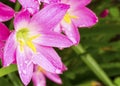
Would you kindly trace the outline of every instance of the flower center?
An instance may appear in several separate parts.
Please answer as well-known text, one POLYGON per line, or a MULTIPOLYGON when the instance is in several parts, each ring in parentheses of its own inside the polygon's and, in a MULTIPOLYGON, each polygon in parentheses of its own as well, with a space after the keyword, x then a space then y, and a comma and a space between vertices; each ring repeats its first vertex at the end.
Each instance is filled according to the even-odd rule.
POLYGON ((26 28, 22 28, 24 29, 19 30, 16 35, 17 39, 18 42, 20 46, 20 50, 23 51, 24 49, 25 44, 26 45, 34 52, 36 52, 36 49, 32 41, 33 40, 40 36, 38 33, 38 35, 30 36, 29 34, 29 30, 26 28))
POLYGON ((73 19, 77 19, 79 17, 72 15, 71 15, 68 13, 66 13, 63 19, 66 23, 70 24, 71 22, 72 17, 73 19))
POLYGON ((42 67, 38 66, 37 69, 39 72, 45 72, 45 71, 42 67))

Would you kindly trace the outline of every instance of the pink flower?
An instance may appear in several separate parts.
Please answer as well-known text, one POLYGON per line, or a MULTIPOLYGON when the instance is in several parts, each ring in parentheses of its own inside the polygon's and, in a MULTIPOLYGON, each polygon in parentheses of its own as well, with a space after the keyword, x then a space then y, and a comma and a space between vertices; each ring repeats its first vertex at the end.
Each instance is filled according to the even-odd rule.
POLYGON ((3 56, 3 50, 5 42, 7 39, 10 33, 9 29, 2 23, 0 23, 0 57, 2 60, 3 56))
POLYGON ((56 53, 52 47, 70 47, 72 44, 72 42, 65 36, 61 34, 51 31, 51 29, 55 27, 57 25, 64 15, 69 7, 68 5, 62 4, 52 4, 47 6, 37 13, 30 18, 30 15, 28 11, 22 11, 18 13, 15 17, 14 22, 15 31, 12 32, 9 37, 5 44, 3 62, 4 60, 4 66, 7 66, 16 61, 17 64, 20 77, 24 84, 27 85, 30 81, 32 76, 33 70, 33 65, 36 64, 38 65, 47 71, 51 72, 52 73, 62 73, 63 67, 63 65, 60 58, 57 53, 56 53))
POLYGON ((23 9, 28 10, 32 15, 38 12, 39 10, 40 4, 38 0, 18 0, 20 4, 21 4, 23 9))
POLYGON ((34 86, 46 86, 46 77, 53 81, 54 82, 58 84, 62 84, 62 80, 61 79, 57 73, 53 73, 46 71, 42 68, 38 66, 37 65, 34 73, 33 72, 33 77, 32 78, 34 86))
POLYGON ((59 0, 18 0, 20 4, 21 4, 23 9, 27 9, 32 15, 38 12, 40 8, 39 8, 41 4, 41 2, 48 3, 46 4, 52 3, 56 3, 61 1, 59 0))
POLYGON ((98 19, 94 13, 89 9, 85 6, 91 2, 91 0, 61 0, 61 3, 64 3, 70 5, 70 7, 67 12, 60 24, 60 26, 59 24, 55 30, 55 31, 59 32, 59 31, 63 31, 73 43, 74 44, 78 44, 80 39, 79 32, 77 28, 80 27, 90 27, 94 25, 95 25, 98 20, 98 19), (61 29, 62 27, 62 30, 61 29))
POLYGON ((2 22, 10 20, 14 15, 14 10, 10 7, 0 2, 0 22, 2 22))
POLYGON ((47 4, 53 3, 57 3, 61 1, 62 0, 37 0, 40 2, 49 3, 47 4))

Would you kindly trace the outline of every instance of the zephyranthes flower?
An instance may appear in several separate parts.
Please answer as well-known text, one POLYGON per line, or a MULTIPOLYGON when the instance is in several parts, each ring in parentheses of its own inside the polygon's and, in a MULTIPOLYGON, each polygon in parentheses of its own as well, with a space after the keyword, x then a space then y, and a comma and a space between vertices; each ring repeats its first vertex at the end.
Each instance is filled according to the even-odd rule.
POLYGON ((21 4, 23 9, 27 9, 31 14, 37 13, 39 11, 41 3, 42 2, 49 4, 52 3, 57 3, 61 1, 59 0, 18 0, 20 4, 21 4))
POLYGON ((85 6, 90 3, 91 0, 61 0, 61 2, 66 4, 70 5, 70 7, 64 17, 60 24, 60 26, 59 24, 55 30, 55 31, 60 32, 58 31, 63 31, 73 43, 74 44, 78 44, 80 39, 79 34, 79 32, 77 28, 80 27, 90 27, 94 25, 98 20, 98 19, 94 13, 89 9, 85 6), (59 29, 63 28, 62 29, 62 30, 59 29))
POLYGON ((61 79, 57 73, 53 73, 49 72, 38 66, 36 66, 34 71, 32 79, 34 86, 46 86, 46 77, 53 81, 54 82, 58 84, 62 84, 62 80, 61 79))
POLYGON ((38 0, 18 0, 21 5, 22 5, 22 9, 28 10, 31 14, 33 14, 39 11, 40 3, 38 0))
POLYGON ((33 65, 36 64, 38 65, 47 71, 51 72, 52 73, 62 73, 63 69, 64 71, 63 65, 60 58, 57 53, 56 53, 52 47, 62 47, 60 48, 68 47, 72 45, 72 42, 65 36, 61 34, 51 31, 51 29, 55 27, 57 25, 64 15, 69 7, 68 5, 62 4, 52 4, 47 6, 37 13, 31 17, 30 18, 30 13, 26 10, 19 12, 15 17, 14 22, 14 26, 15 30, 11 33, 5 45, 4 52, 3 62, 4 66, 7 66, 16 61, 21 79, 26 86, 30 81, 32 76, 33 70, 33 65))

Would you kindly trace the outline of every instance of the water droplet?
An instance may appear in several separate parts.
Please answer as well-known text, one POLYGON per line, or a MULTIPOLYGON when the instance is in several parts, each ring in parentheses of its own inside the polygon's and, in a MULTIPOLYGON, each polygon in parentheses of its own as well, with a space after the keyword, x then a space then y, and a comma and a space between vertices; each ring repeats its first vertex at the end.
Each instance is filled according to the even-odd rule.
POLYGON ((19 71, 19 74, 21 74, 21 71, 19 71))
POLYGON ((84 24, 80 26, 84 27, 87 25, 84 24))
POLYGON ((57 69, 54 71, 58 74, 61 74, 63 72, 59 69, 57 69))
POLYGON ((26 70, 23 70, 23 74, 27 74, 26 70))
POLYGON ((23 66, 23 64, 20 64, 20 66, 23 66))
POLYGON ((25 61, 25 64, 29 63, 27 62, 29 61, 25 61))
POLYGON ((11 65, 9 64, 5 65, 7 66, 11 65))

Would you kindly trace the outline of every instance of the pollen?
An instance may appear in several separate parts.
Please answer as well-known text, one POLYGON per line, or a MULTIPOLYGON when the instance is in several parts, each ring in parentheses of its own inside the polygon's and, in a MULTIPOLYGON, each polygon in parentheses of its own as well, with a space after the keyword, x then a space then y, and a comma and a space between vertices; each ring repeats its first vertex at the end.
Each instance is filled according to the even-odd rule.
POLYGON ((66 13, 63 19, 66 23, 70 24, 71 22, 72 17, 73 19, 77 19, 79 17, 72 15, 71 15, 68 13, 66 13))
POLYGON ((24 49, 24 46, 26 46, 30 48, 34 53, 36 52, 36 48, 33 42, 32 41, 41 35, 39 34, 31 36, 29 33, 29 30, 26 28, 22 28, 24 29, 19 30, 16 35, 17 39, 18 42, 20 46, 20 49, 23 53, 24 49))
POLYGON ((45 71, 42 67, 38 66, 37 69, 37 70, 41 72, 45 72, 45 71))

